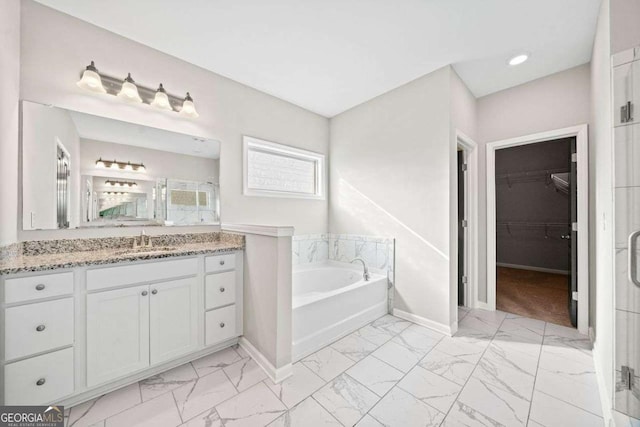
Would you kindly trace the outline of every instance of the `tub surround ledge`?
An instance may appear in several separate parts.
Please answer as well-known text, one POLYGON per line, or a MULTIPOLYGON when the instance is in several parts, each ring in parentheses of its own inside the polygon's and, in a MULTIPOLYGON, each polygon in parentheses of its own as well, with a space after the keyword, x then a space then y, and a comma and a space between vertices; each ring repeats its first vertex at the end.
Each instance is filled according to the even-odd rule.
POLYGON ((245 246, 245 236, 224 232, 213 233, 197 233, 173 234, 150 236, 153 244, 151 248, 132 249, 133 236, 121 237, 49 240, 21 242, 0 249, 0 275, 53 270, 94 265, 100 265, 206 254, 222 253, 243 250, 245 246))

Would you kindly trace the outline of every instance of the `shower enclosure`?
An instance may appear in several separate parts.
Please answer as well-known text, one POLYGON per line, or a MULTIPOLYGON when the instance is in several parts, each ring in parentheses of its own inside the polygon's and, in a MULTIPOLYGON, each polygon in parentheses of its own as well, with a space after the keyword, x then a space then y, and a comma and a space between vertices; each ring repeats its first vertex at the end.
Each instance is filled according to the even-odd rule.
POLYGON ((615 258, 616 262, 614 335, 615 349, 614 359, 615 374, 614 409, 633 418, 640 418, 640 271, 639 267, 640 211, 640 124, 640 54, 640 47, 614 56, 613 66, 614 170, 615 226, 615 258))

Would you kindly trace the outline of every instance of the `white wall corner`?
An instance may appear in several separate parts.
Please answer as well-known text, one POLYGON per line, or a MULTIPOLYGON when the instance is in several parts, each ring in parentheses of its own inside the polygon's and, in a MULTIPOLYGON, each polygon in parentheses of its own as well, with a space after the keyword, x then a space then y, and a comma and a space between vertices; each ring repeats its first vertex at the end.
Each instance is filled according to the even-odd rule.
POLYGON ((613 425, 613 413, 611 396, 608 393, 606 385, 606 379, 605 375, 611 375, 611 373, 602 372, 602 364, 600 360, 600 350, 597 342, 595 339, 595 331, 593 327, 589 327, 588 333, 592 346, 592 353, 596 372, 596 376, 599 392, 602 409, 603 418, 606 426, 613 425))
POLYGON ((458 328, 457 321, 455 321, 450 325, 443 324, 405 311, 393 308, 393 315, 400 318, 417 324, 433 330, 437 332, 442 333, 446 335, 451 336, 456 333, 458 328))
POLYGON ((247 234, 251 234, 275 237, 290 237, 294 235, 295 229, 293 226, 277 226, 261 225, 239 224, 222 224, 221 229, 225 231, 247 234))
POLYGON ((274 383, 279 383, 293 375, 292 364, 291 362, 279 368, 277 368, 252 344, 243 336, 239 338, 239 344, 263 370, 274 383))

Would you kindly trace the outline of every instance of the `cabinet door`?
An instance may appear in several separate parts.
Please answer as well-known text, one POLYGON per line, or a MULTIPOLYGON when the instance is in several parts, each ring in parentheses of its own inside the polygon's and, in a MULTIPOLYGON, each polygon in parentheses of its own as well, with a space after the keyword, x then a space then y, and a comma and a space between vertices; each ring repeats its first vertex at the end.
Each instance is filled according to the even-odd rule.
POLYGON ((121 377, 149 366, 149 285, 102 292, 87 295, 87 385, 92 386, 121 377))
POLYGON ((198 316, 198 282, 196 278, 183 279, 151 285, 150 310, 150 352, 151 364, 157 364, 195 350, 198 345, 198 330, 197 326, 198 316))
POLYGON ((635 61, 630 63, 621 65, 614 68, 613 75, 614 82, 613 93, 613 116, 614 126, 640 123, 640 61, 635 61))

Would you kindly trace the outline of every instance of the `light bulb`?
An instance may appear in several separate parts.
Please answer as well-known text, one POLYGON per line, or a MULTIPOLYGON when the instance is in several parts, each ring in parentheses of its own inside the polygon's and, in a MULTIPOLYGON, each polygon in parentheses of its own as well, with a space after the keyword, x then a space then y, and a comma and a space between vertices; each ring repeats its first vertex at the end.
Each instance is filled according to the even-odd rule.
POLYGON ((130 72, 124 80, 120 91, 117 96, 123 99, 128 102, 137 103, 143 102, 139 95, 137 87, 134 80, 132 78, 130 72))
POLYGON ((183 105, 180 111, 180 115, 185 116, 183 117, 195 118, 199 117, 199 115, 196 110, 195 107, 193 100, 190 95, 188 91, 184 100, 183 105))
POLYGON ((172 109, 168 96, 164 88, 162 83, 160 83, 155 95, 154 99, 150 105, 154 107, 162 110, 171 111, 172 109))
POLYGON ((119 169, 119 166, 115 160, 111 163, 110 168, 111 169, 119 169))
POLYGON ((146 168, 145 168, 144 164, 141 164, 139 165, 137 170, 140 172, 146 172, 146 168))
POLYGON ((124 170, 127 171, 133 171, 133 168, 130 162, 127 162, 129 163, 125 166, 124 170))
POLYGON ((107 92, 106 91, 102 84, 101 78, 96 67, 93 61, 89 64, 84 71, 80 80, 76 83, 78 87, 95 93, 99 93, 103 94, 107 92))
POLYGON ((104 162, 101 158, 97 161, 96 162, 96 167, 101 168, 106 168, 106 166, 104 162))

